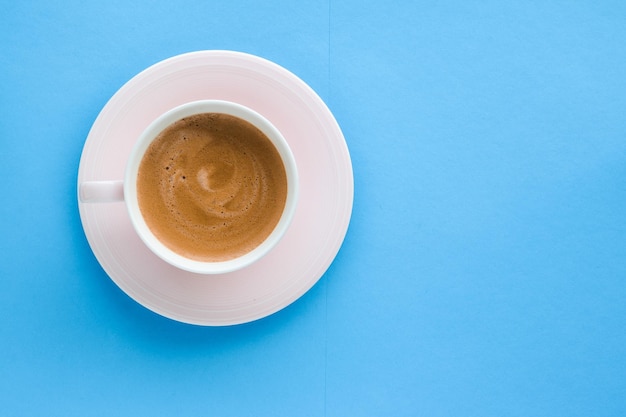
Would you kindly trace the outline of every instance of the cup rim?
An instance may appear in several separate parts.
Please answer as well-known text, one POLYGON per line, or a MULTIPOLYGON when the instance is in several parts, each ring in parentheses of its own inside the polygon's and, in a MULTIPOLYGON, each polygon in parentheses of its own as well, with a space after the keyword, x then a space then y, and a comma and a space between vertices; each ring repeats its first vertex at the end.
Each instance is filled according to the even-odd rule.
POLYGON ((241 104, 229 101, 208 99, 188 102, 173 108, 160 115, 141 133, 130 154, 126 167, 124 179, 124 199, 133 227, 146 246, 161 259, 180 269, 200 274, 221 274, 235 271, 246 267, 261 259, 275 247, 287 231, 295 214, 298 197, 299 181, 295 158, 286 140, 280 131, 260 113, 241 104), (144 220, 139 207, 137 191, 137 176, 140 163, 146 150, 159 133, 174 122, 192 115, 211 112, 229 114, 250 122, 258 128, 270 139, 281 156, 287 176, 287 194, 284 210, 275 228, 262 243, 244 255, 226 261, 201 261, 188 258, 174 251, 161 242, 153 233, 144 220))

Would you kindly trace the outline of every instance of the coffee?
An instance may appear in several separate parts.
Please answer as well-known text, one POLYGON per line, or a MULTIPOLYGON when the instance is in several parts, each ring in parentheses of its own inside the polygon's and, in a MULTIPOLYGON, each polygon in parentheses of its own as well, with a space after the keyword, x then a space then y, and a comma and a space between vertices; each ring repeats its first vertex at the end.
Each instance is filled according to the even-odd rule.
POLYGON ((284 165, 278 152, 267 136, 252 124, 235 116, 219 113, 203 113, 181 119, 164 129, 150 145, 139 166, 137 185, 139 208, 149 228, 164 245, 183 256, 200 261, 225 261, 247 253, 263 242, 276 226, 283 212, 287 193, 287 179, 284 165))

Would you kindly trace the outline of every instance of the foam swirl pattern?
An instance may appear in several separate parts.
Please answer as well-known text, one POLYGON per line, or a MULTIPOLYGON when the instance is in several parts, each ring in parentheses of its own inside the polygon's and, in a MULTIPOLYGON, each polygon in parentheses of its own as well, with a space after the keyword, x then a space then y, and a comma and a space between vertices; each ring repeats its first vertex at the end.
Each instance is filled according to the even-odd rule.
POLYGON ((268 138, 254 126, 233 116, 214 113, 205 113, 180 120, 166 128, 151 144, 140 165, 137 186, 140 209, 148 225, 158 239, 171 249, 186 257, 202 261, 221 261, 231 259, 246 253, 258 246, 271 232, 280 219, 286 201, 287 181, 284 167, 278 153, 268 138))

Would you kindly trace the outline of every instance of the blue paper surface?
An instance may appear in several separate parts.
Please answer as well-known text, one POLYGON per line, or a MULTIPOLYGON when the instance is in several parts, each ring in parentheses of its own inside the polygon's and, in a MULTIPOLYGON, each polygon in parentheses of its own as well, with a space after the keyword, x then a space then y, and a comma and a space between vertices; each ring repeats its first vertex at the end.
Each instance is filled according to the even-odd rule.
POLYGON ((4 2, 0 16, 0 150, 3 172, 0 247, 0 329, 0 398, 2 415, 420 416, 626 416, 626 8, 623 2, 382 2, 331 1, 321 2, 188 1, 176 2, 4 2), (93 256, 82 229, 75 197, 79 156, 92 123, 109 98, 136 73, 167 57, 200 49, 231 49, 265 57, 296 73, 325 100, 343 130, 352 157, 355 185, 354 214, 342 249, 318 284, 294 304, 270 317, 242 326, 206 328, 173 322, 144 309, 115 286, 93 256))

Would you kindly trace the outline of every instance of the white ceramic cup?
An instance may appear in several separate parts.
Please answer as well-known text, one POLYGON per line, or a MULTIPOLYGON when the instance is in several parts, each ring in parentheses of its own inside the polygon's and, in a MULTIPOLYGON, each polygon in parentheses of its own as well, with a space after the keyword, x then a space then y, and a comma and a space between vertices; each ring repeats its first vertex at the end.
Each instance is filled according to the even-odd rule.
POLYGON ((219 100, 201 100, 187 103, 174 108, 161 115, 148 126, 139 137, 129 156, 123 180, 101 181, 90 181, 79 184, 78 193, 80 203, 106 203, 123 201, 127 208, 133 227, 143 242, 159 257, 173 266, 188 271, 201 274, 218 274, 231 272, 248 266, 265 256, 280 240, 287 230, 295 212, 298 196, 298 175, 295 159, 287 142, 276 127, 256 111, 236 103, 219 100), (229 114, 247 121, 257 127, 271 140, 281 157, 285 168, 287 179, 287 196, 283 213, 271 234, 258 246, 246 254, 230 260, 215 262, 198 261, 180 255, 163 244, 153 233, 144 220, 139 207, 137 192, 137 178, 140 162, 149 146, 159 133, 171 124, 185 117, 208 112, 229 114))

